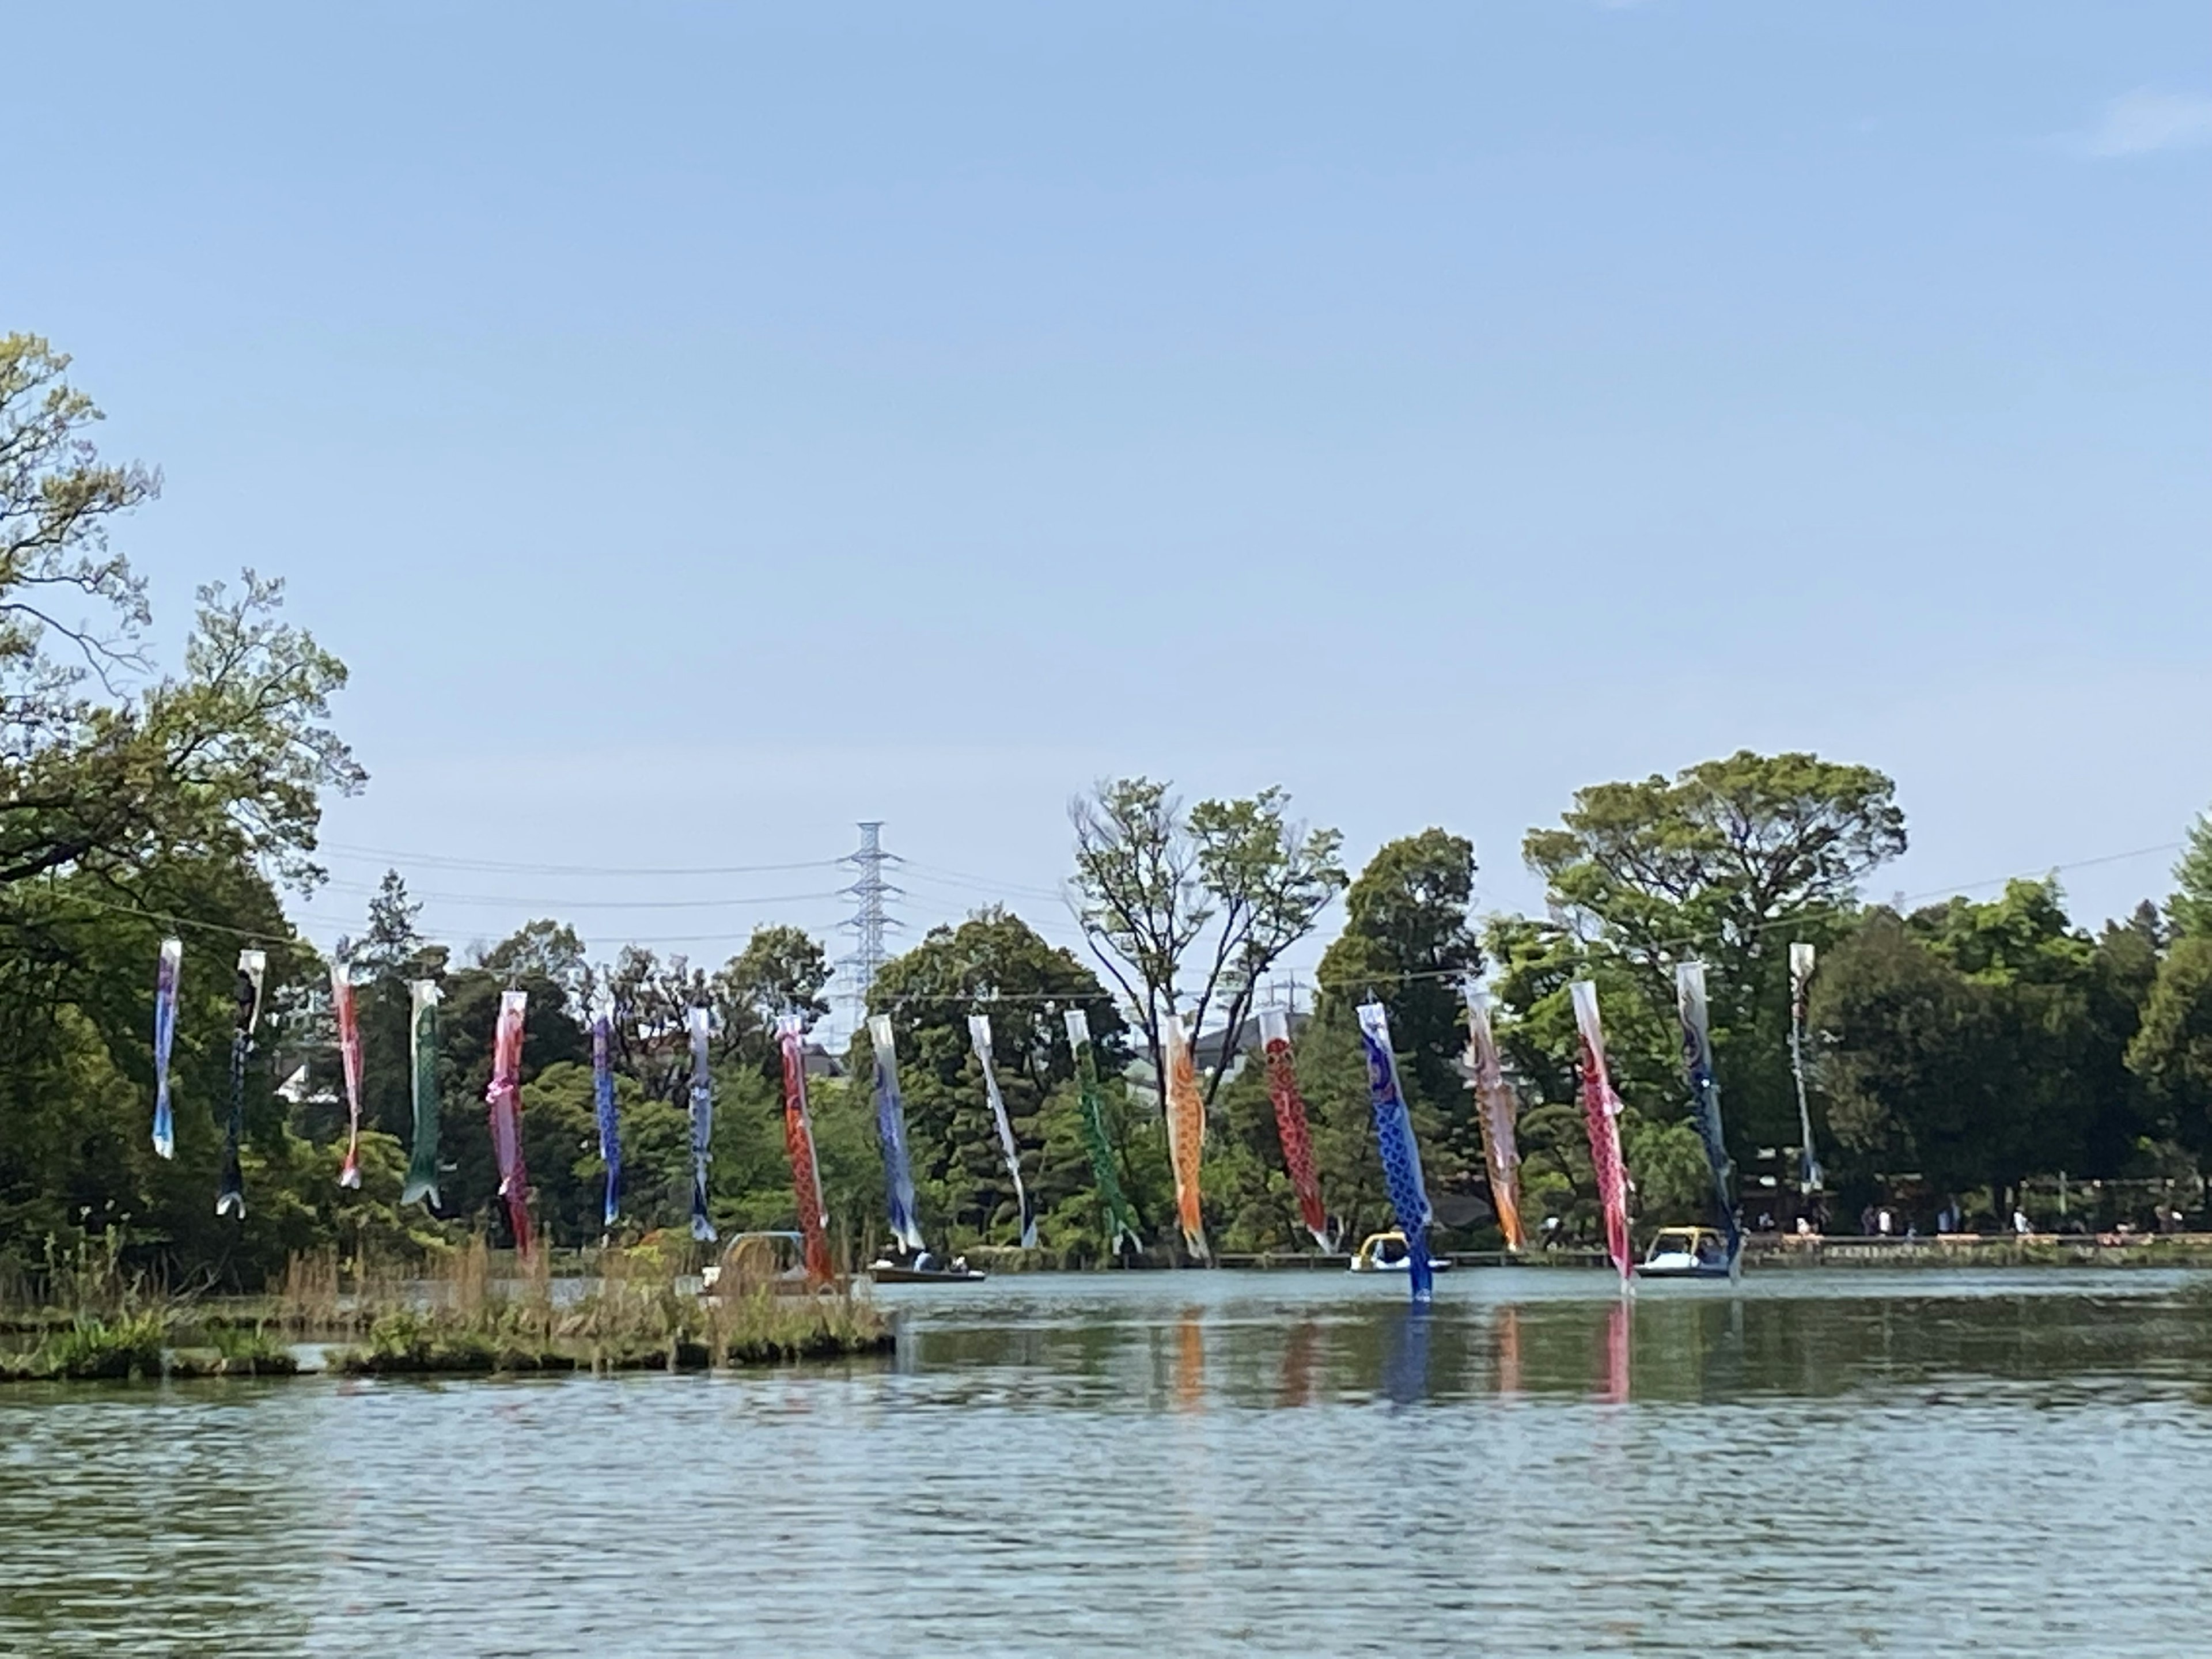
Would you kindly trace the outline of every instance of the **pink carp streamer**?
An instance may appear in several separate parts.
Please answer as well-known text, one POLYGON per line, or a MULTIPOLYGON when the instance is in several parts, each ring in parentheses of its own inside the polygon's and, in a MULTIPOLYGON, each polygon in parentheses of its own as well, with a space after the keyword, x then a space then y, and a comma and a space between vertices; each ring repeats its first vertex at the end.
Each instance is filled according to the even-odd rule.
POLYGON ((1525 1246, 1525 1231, 1519 1208, 1518 1159, 1516 1139, 1516 1098, 1510 1085, 1505 1079, 1484 994, 1471 984, 1463 990, 1470 1036, 1468 1061, 1474 1084, 1493 1204, 1508 1249, 1519 1253, 1525 1246))
POLYGON ((1186 1248, 1200 1261, 1211 1260, 1202 1221, 1200 1168, 1205 1127, 1205 1111, 1195 1076, 1194 1060, 1181 1016, 1170 1014, 1162 1021, 1161 1033, 1167 1073, 1164 1092, 1178 1217, 1186 1248))
POLYGON ((1570 987, 1581 1045, 1581 1077, 1585 1116, 1595 1176, 1604 1213, 1607 1250, 1626 1286, 1632 1271, 1626 1172, 1617 1120, 1623 1105, 1609 1079, 1595 983, 1577 980, 1570 987))
POLYGON ((806 1092, 804 1045, 805 1022, 796 1015, 779 1016, 778 1027, 785 1109, 785 1131, 809 1282, 826 1284, 834 1278, 827 1239, 827 1218, 817 1159, 806 1092))
POLYGON ((521 1132, 522 1105, 519 1083, 527 995, 523 990, 503 991, 495 1028, 493 1073, 486 1096, 499 1181, 498 1195, 504 1201, 518 1253, 528 1255, 532 1243, 521 1132))
POLYGON ((349 1116, 349 1141, 338 1179, 342 1188, 358 1188, 361 1183, 358 1160, 360 1140, 362 1052, 358 1024, 356 989, 344 964, 334 961, 331 966, 332 1001, 349 1116))
POLYGON ((1290 1039, 1287 1013, 1271 1008, 1260 1014, 1261 1046, 1268 1089, 1285 1165, 1304 1224, 1323 1254, 1334 1251, 1335 1241, 1321 1194, 1310 1137, 1306 1105, 1299 1088, 1290 1039))

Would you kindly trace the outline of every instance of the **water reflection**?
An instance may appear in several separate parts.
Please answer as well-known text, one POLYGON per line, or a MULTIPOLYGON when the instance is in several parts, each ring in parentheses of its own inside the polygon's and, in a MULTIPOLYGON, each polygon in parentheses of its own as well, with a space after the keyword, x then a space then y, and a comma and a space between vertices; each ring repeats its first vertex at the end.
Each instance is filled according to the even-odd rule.
POLYGON ((1646 1287, 1626 1304, 1600 1274, 1504 1271, 1449 1275, 1431 1310, 1347 1275, 1120 1274, 885 1296, 902 1325, 894 1359, 751 1376, 0 1389, 0 1652, 617 1653, 1352 1653, 1403 1646, 1696 1654, 1765 1650, 1808 1629, 1856 1650, 2165 1653, 2212 1578, 2212 1518, 2185 1499, 2212 1480, 2212 1298, 2179 1275, 1780 1276, 1728 1286, 1646 1287), (1413 1516, 1482 1517, 1417 1552, 1375 1547, 1413 1516), (1736 1570, 1679 1547, 1683 1516, 1729 1527, 1736 1570), (1873 1518, 1911 1548, 1867 1547, 1865 1528, 1806 1522, 1826 1514, 1873 1518))
POLYGON ((1416 1304, 1401 1310, 1389 1343, 1383 1378, 1383 1390, 1395 1405, 1401 1407, 1420 1402, 1427 1392, 1430 1335, 1434 1322, 1433 1304, 1416 1304))
POLYGON ((1626 1405, 1630 1398, 1632 1304, 1626 1293, 1613 1302, 1607 1311, 1605 1327, 1605 1383, 1601 1397, 1610 1405, 1626 1405))

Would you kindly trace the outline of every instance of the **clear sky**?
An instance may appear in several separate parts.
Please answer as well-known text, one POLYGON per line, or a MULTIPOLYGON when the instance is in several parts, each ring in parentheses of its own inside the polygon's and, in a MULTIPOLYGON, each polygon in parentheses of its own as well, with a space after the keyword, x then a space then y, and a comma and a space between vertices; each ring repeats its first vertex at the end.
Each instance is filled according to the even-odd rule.
MULTIPOLYGON (((1513 0, 1441 5, 532 4, 7 8, 9 175, 0 325, 49 335, 111 414, 103 444, 164 466, 166 496, 127 528, 173 648, 195 581, 248 564, 289 577, 294 612, 353 667, 340 720, 374 781, 328 816, 334 884, 300 913, 325 944, 397 861, 453 939, 494 939, 531 914, 571 918, 601 951, 632 937, 719 961, 763 917, 832 927, 836 871, 654 878, 471 869, 485 862, 625 868, 810 865, 848 849, 857 817, 886 819, 912 930, 998 894, 1064 940, 1067 797, 1105 773, 1165 775, 1194 796, 1282 783, 1361 860, 1383 839, 1438 823, 1477 838, 1488 906, 1539 903, 1517 844, 1583 783, 1672 769, 1738 746, 1811 748, 1895 776, 1915 848, 1873 891, 1920 893, 2172 842, 2212 797, 2212 33, 2202 3, 1513 0)), ((2089 921, 2167 887, 2166 851, 2066 872, 2089 921)))

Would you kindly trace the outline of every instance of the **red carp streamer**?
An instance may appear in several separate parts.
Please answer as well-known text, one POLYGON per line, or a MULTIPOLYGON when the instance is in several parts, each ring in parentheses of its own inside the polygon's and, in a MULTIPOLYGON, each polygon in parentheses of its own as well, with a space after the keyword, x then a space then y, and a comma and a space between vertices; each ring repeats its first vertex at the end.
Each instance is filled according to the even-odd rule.
POLYGON ((1306 1105, 1298 1085, 1289 1036, 1287 1015, 1281 1010, 1266 1010, 1260 1016, 1262 1048, 1268 1088, 1286 1170, 1297 1200, 1304 1224, 1324 1254, 1334 1250, 1335 1243, 1322 1198, 1311 1143, 1306 1105))
POLYGON ((1626 1173, 1617 1117, 1623 1108, 1608 1075, 1595 987, 1589 981, 1573 981, 1571 991, 1581 1043, 1581 1079, 1587 1130, 1605 1222, 1608 1253, 1626 1285, 1632 1271, 1626 1173))
POLYGON ((785 1131, 809 1280, 816 1285, 828 1283, 833 1277, 826 1231, 827 1220, 806 1096, 803 1020, 787 1014, 778 1020, 785 1109, 785 1131))

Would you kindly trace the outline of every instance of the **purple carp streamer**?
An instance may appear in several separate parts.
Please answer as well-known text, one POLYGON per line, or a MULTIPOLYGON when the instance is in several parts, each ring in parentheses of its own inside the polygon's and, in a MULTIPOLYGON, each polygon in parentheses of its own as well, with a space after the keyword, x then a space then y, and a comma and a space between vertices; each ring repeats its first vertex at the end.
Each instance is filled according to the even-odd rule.
POLYGON ((693 1173, 690 1224, 693 1238, 704 1243, 716 1241, 717 1234, 708 1212, 708 1182, 713 1119, 713 1097, 709 1060, 710 1011, 705 1006, 693 1006, 688 1012, 688 1025, 693 1069, 689 1103, 693 1158, 693 1173))
POLYGON ((358 1024, 356 988, 344 965, 334 960, 331 965, 332 1005, 349 1115, 349 1140, 338 1178, 341 1188, 358 1188, 361 1183, 359 1161, 362 1051, 358 1024))
POLYGON ((1110 1250, 1118 1252, 1124 1240, 1132 1250, 1142 1248, 1132 1213, 1121 1188, 1107 1128, 1094 1047, 1085 1010, 1065 1010, 1064 1020, 1078 1080, 1082 1133, 1101 1204, 1106 1212, 1110 1250))
POLYGON ((1473 1079, 1493 1202, 1507 1248, 1517 1253, 1525 1246, 1525 1231, 1519 1208, 1518 1159, 1516 1135, 1517 1102, 1510 1084, 1505 1079, 1484 994, 1470 982, 1463 991, 1470 1031, 1467 1060, 1473 1079))
POLYGON ((1036 1249, 1037 1242, 1036 1223, 1022 1176, 1018 1148, 994 1066, 991 1029, 988 1015, 970 1014, 969 1026, 1004 1158, 1014 1187, 1021 1225, 1020 1245, 1024 1249, 1036 1249))
POLYGON ((827 1239, 827 1217, 811 1127, 805 1072, 805 1020, 798 1015, 783 1015, 777 1021, 784 1095, 787 1150, 791 1165, 809 1281, 817 1285, 830 1283, 834 1275, 827 1239))
POLYGON ((612 1030, 614 1006, 611 997, 602 994, 593 1003, 592 1023, 593 1087, 599 1152, 606 1170, 603 1202, 603 1229, 611 1229, 618 1219, 622 1174, 621 1145, 611 1060, 612 1030))
POLYGON ((174 1158, 174 1138, 169 1070, 176 1027, 182 947, 180 939, 170 937, 161 943, 158 960, 154 1031, 154 1055, 155 1093, 152 1143, 157 1155, 166 1159, 174 1158))
POLYGON ((410 983, 409 1051, 412 1132, 410 1164, 400 1202, 422 1202, 434 1212, 441 1206, 438 1181, 440 1096, 437 1070, 439 986, 434 981, 414 981, 410 983))
POLYGON ((1286 1012, 1270 1008, 1260 1013, 1261 1051, 1271 1100, 1286 1168, 1304 1224, 1322 1253, 1333 1253, 1336 1244, 1322 1197, 1312 1147, 1307 1108, 1297 1077, 1286 1012))
POLYGON ((1389 1195, 1407 1243, 1412 1300, 1425 1304, 1433 1299, 1433 1269, 1427 1246, 1427 1231, 1432 1216, 1410 1114, 1400 1082, 1384 1006, 1370 1002, 1357 1009, 1367 1066, 1374 1125, 1389 1195))
POLYGON ((893 1024, 888 1015, 872 1015, 867 1020, 872 1048, 874 1106, 885 1172, 886 1196, 891 1235, 907 1253, 920 1254, 924 1249, 910 1161, 903 1106, 898 1080, 893 1024))
POLYGON ((264 951, 248 948, 239 954, 234 989, 236 1016, 231 1054, 229 1112, 226 1127, 224 1158, 216 1209, 216 1215, 234 1214, 243 1220, 245 1207, 240 1159, 247 1062, 254 1049, 254 1036, 262 1005, 267 962, 264 951))
POLYGON ((1206 1123, 1204 1103, 1197 1085, 1194 1060, 1186 1029, 1179 1015, 1169 1014, 1161 1022, 1161 1039, 1167 1074, 1163 1084, 1179 1224, 1187 1249, 1200 1261, 1211 1260, 1202 1216, 1201 1167, 1206 1123))
POLYGON ((522 1139, 520 1074, 528 994, 519 989, 502 992, 495 1030, 493 1074, 485 1093, 499 1180, 498 1196, 503 1200, 518 1253, 527 1255, 533 1243, 528 1207, 528 1187, 522 1139))
POLYGON ((1626 1176, 1617 1119, 1624 1106, 1610 1082, 1595 987, 1590 981, 1576 981, 1570 987, 1580 1041, 1580 1070, 1586 1125, 1606 1229, 1607 1251, 1626 1286, 1632 1272, 1630 1232, 1626 1199, 1626 1176))
POLYGON ((1705 963, 1687 961, 1676 965, 1678 1005, 1686 1071, 1692 1093, 1694 1121, 1706 1152, 1715 1188, 1716 1212, 1725 1237, 1730 1267, 1737 1263, 1741 1238, 1734 1165, 1726 1147, 1711 1036, 1705 963))

